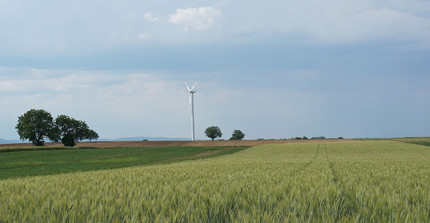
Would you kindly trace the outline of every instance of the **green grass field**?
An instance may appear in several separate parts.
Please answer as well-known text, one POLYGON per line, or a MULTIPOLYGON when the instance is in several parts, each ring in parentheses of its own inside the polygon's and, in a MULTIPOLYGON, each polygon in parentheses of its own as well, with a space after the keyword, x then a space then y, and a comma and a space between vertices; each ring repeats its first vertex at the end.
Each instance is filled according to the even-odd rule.
POLYGON ((56 148, 44 147, 31 147, 27 148, 8 148, 1 150, 0 155, 0 179, 29 176, 48 175, 84 171, 119 168, 140 165, 147 165, 172 162, 190 159, 205 158, 237 152, 248 147, 165 147, 129 148, 95 149, 97 148, 74 148, 60 147, 56 148))
POLYGON ((430 146, 430 137, 405 137, 403 138, 395 138, 391 140, 395 141, 409 143, 415 144, 422 145, 430 146))
POLYGON ((304 143, 260 146, 247 149, 230 155, 220 156, 214 158, 145 166, 13 179, 0 180, 0 222, 178 222, 430 222, 430 147, 421 145, 390 141, 353 141, 351 142, 317 143, 304 143))

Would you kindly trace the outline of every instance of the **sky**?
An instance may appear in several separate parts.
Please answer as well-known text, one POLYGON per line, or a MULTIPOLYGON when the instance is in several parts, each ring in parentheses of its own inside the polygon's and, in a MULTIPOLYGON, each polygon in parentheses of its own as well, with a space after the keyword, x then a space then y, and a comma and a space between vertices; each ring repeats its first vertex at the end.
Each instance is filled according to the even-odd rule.
POLYGON ((205 140, 204 130, 210 126, 219 126, 225 139, 229 139, 234 129, 238 129, 245 133, 245 139, 307 137, 318 136, 356 138, 430 136, 430 0, 307 0, 228 1, 218 0, 195 1, 135 0, 88 0, 60 1, 0 0, 0 139, 20 139, 15 128, 19 116, 31 109, 44 109, 55 117, 62 114, 84 121, 103 138, 135 137, 139 136, 156 137, 191 138, 190 115, 188 108, 188 93, 183 81, 191 85, 196 81, 195 106, 196 139, 205 140))

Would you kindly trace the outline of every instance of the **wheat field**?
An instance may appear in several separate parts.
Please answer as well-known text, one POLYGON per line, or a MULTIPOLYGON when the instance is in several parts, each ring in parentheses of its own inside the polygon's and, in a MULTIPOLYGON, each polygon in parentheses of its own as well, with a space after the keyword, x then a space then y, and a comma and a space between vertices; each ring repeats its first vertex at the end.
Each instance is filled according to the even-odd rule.
POLYGON ((257 146, 236 153, 215 158, 149 166, 24 178, 0 180, 0 222, 430 222, 430 147, 389 141, 353 141, 349 142, 325 142, 257 146))

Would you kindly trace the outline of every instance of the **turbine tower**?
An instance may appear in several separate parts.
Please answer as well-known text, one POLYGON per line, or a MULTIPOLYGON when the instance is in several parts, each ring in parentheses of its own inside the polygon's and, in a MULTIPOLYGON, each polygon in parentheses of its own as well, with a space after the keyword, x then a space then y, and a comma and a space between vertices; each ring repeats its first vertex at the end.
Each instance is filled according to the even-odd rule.
POLYGON ((185 84, 189 92, 189 109, 191 109, 191 125, 192 141, 195 141, 195 132, 194 115, 194 101, 193 96, 195 92, 194 89, 196 86, 198 82, 195 83, 191 89, 189 87, 187 83, 185 81, 185 84))

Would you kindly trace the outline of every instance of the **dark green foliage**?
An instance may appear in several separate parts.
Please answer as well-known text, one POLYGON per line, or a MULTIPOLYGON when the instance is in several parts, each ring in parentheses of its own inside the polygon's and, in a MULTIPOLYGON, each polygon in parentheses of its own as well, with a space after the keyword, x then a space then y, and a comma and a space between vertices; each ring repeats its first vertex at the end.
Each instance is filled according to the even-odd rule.
POLYGON ((245 136, 245 134, 240 130, 234 130, 232 136, 229 140, 242 140, 245 136))
POLYGON ((87 137, 87 139, 91 141, 93 140, 97 140, 99 137, 99 135, 95 131, 90 129, 87 134, 88 134, 87 137))
POLYGON ((208 127, 205 131, 206 136, 212 139, 212 141, 216 138, 218 138, 222 137, 222 133, 219 127, 217 126, 210 126, 212 127, 208 127))
POLYGON ((18 118, 18 123, 16 127, 21 140, 29 140, 36 146, 43 146, 45 137, 56 142, 61 141, 66 146, 74 146, 78 142, 84 139, 95 140, 99 138, 97 133, 89 128, 87 124, 83 121, 76 120, 73 118, 63 115, 58 116, 54 123, 54 121, 51 114, 44 110, 31 109, 23 115, 18 118))
POLYGON ((54 126, 52 115, 45 110, 41 110, 31 109, 21 116, 19 116, 18 121, 16 128, 21 140, 27 140, 31 141, 33 145, 38 146, 43 146, 45 137, 52 139, 56 134, 52 131, 54 126))
MULTIPOLYGON (((90 130, 88 126, 84 121, 80 121, 65 115, 61 115, 56 118, 55 122, 55 126, 58 132, 57 139, 61 139, 61 142, 66 146, 71 146, 73 147, 78 142, 84 139, 88 139, 89 137, 90 130)), ((97 136, 98 139, 98 134, 97 136)))
POLYGON ((64 135, 61 139, 61 142, 66 146, 68 146, 72 147, 76 145, 76 144, 75 140, 73 136, 69 134, 64 135))

